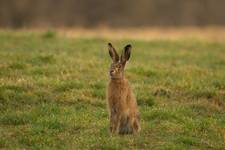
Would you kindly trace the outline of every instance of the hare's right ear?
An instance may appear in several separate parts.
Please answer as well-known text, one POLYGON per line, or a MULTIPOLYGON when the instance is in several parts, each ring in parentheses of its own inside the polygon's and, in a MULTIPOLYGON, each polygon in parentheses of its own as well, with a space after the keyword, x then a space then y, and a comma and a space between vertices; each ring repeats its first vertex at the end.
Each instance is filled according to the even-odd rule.
POLYGON ((125 46, 124 49, 124 50, 121 56, 121 62, 125 64, 127 60, 128 61, 129 60, 131 52, 132 46, 129 44, 125 46))
POLYGON ((109 53, 111 57, 114 62, 118 62, 119 60, 119 56, 116 51, 114 47, 113 47, 111 43, 108 43, 108 47, 109 53))

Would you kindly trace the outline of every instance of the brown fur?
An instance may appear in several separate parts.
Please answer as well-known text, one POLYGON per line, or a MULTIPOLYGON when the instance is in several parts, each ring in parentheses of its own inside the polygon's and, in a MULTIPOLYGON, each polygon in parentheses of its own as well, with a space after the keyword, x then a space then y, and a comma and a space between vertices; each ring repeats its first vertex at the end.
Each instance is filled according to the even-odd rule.
POLYGON ((136 99, 129 84, 127 79, 124 76, 124 68, 127 60, 129 60, 131 48, 130 44, 126 46, 120 60, 117 53, 110 43, 109 44, 109 53, 112 58, 113 62, 111 65, 110 70, 110 76, 111 78, 108 87, 107 95, 108 101, 110 125, 110 130, 112 133, 127 134, 136 133, 140 131, 140 120, 139 113, 137 107, 136 99))

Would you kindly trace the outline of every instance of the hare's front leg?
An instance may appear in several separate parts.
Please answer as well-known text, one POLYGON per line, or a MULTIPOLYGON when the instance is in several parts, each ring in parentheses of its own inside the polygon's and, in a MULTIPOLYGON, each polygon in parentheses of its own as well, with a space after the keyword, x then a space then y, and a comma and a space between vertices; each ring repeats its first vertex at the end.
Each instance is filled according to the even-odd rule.
POLYGON ((115 123, 114 119, 115 120, 112 114, 111 113, 109 118, 110 122, 110 132, 113 133, 115 128, 115 124, 114 121, 115 123))
POLYGON ((115 109, 113 107, 110 112, 110 131, 111 133, 115 133, 117 129, 117 128, 118 124, 117 126, 118 122, 118 114, 117 114, 115 109))
POLYGON ((110 113, 110 132, 112 133, 116 133, 118 130, 120 121, 120 117, 116 110, 117 109, 112 109, 110 113))

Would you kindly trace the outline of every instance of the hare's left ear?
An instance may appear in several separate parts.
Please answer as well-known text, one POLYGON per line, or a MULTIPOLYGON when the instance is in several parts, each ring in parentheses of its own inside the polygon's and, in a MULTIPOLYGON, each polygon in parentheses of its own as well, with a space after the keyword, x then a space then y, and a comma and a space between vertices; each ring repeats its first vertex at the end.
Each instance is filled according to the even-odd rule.
POLYGON ((126 63, 126 61, 128 61, 130 57, 131 51, 132 46, 129 44, 125 46, 121 56, 121 62, 126 63))
POLYGON ((116 51, 114 47, 113 47, 111 43, 108 43, 108 48, 111 59, 112 57, 113 62, 118 62, 119 60, 119 56, 116 51))

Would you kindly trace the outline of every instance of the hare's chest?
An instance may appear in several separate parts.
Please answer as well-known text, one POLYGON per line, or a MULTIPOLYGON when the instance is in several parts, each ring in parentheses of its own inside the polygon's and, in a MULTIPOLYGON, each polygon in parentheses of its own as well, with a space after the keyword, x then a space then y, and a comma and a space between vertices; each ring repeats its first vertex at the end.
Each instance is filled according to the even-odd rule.
POLYGON ((108 93, 108 97, 109 99, 112 103, 117 102, 118 104, 118 101, 123 101, 127 96, 127 87, 124 85, 119 85, 119 86, 115 84, 111 84, 110 86, 109 84, 108 93))

